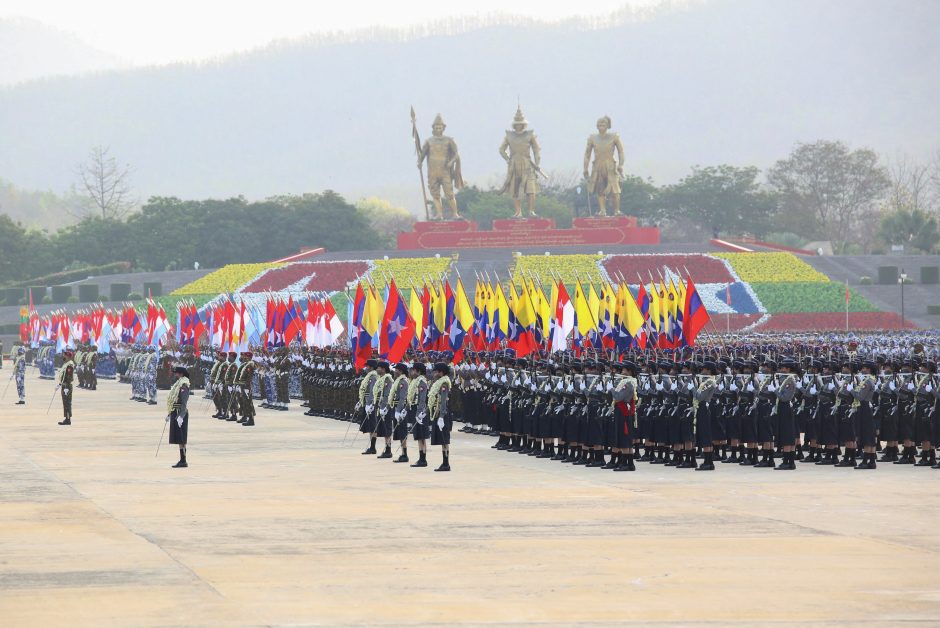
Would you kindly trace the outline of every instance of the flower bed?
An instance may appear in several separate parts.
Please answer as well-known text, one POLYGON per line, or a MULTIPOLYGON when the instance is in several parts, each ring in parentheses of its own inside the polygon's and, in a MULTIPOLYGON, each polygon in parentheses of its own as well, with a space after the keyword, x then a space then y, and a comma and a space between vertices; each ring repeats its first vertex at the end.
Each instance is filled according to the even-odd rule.
MULTIPOLYGON (((754 331, 813 331, 844 330, 846 325, 845 313, 832 312, 828 313, 787 313, 771 315, 767 321, 757 327, 754 331)), ((894 313, 882 312, 855 312, 849 314, 849 329, 854 330, 896 330, 902 328, 900 316, 894 313)), ((908 320, 904 328, 916 328, 908 320)))
POLYGON ((729 329, 733 332, 741 330, 755 324, 765 315, 760 313, 744 314, 712 314, 709 322, 705 327, 706 332, 711 333, 726 333, 729 329))
MULTIPOLYGON (((779 282, 777 283, 752 283, 751 285, 766 310, 771 313, 828 312, 845 312, 845 285, 837 282, 779 282)), ((849 312, 872 312, 879 311, 867 299, 850 289, 849 312)))
POLYGON ((257 263, 253 264, 233 264, 227 265, 211 273, 172 292, 172 296, 184 296, 202 294, 216 294, 234 292, 266 270, 283 266, 283 264, 271 263, 257 263))
POLYGON ((373 260, 374 267, 371 274, 372 282, 380 289, 386 287, 386 276, 393 278, 400 289, 405 290, 416 286, 420 287, 424 285, 426 276, 437 282, 442 273, 446 276, 449 271, 451 259, 443 257, 441 258, 397 258, 385 260, 373 260))
POLYGON ((696 288, 706 308, 709 313, 725 313, 729 312, 743 314, 760 314, 766 311, 746 285, 739 282, 729 284, 697 284, 696 288), (731 301, 730 307, 727 302, 727 291, 730 285, 731 301))
POLYGON ((355 282, 357 276, 365 275, 369 269, 369 263, 364 261, 327 261, 325 262, 295 262, 282 267, 268 270, 241 290, 244 293, 292 291, 298 292, 311 291, 333 292, 339 290, 345 290, 348 285, 355 282))
POLYGON ((753 283, 784 282, 830 282, 829 278, 798 258, 793 253, 712 253, 714 257, 726 260, 730 263, 734 271, 742 281, 753 283))
POLYGON ((579 278, 582 283, 590 283, 599 284, 607 280, 601 273, 599 263, 603 257, 598 255, 520 255, 515 258, 514 266, 510 270, 514 282, 520 284, 523 278, 533 274, 541 278, 543 285, 547 290, 551 283, 553 275, 559 275, 566 285, 572 287, 579 278))
POLYGON ((630 283, 636 282, 638 276, 648 283, 650 275, 658 278, 660 273, 665 274, 664 267, 681 274, 685 278, 687 268, 695 284, 716 283, 729 283, 737 281, 723 261, 707 255, 698 254, 678 255, 641 254, 637 255, 610 255, 600 263, 613 280, 621 275, 630 283))

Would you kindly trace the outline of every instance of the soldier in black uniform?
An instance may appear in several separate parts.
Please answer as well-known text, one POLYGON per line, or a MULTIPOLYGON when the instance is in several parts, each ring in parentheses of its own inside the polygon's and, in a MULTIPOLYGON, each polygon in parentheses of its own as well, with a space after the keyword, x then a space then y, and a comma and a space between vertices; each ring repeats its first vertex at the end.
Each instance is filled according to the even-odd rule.
POLYGON ((167 399, 167 409, 168 413, 166 419, 170 424, 169 443, 178 445, 180 453, 180 459, 172 468, 187 468, 186 450, 188 434, 188 410, 187 406, 190 393, 189 371, 184 366, 177 366, 172 370, 176 379, 170 389, 167 399))

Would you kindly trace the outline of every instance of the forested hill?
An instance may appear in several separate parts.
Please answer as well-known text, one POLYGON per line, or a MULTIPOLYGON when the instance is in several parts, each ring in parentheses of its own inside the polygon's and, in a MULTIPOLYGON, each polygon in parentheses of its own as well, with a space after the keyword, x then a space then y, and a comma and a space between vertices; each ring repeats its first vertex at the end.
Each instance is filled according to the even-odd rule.
POLYGON ((191 198, 269 195, 335 188, 351 198, 376 193, 417 208, 418 193, 408 110, 414 104, 424 136, 436 111, 443 114, 462 153, 466 181, 485 185, 497 179, 504 166, 495 152, 519 99, 543 146, 543 166, 548 170, 579 172, 585 139, 598 116, 609 113, 628 150, 628 170, 666 183, 686 173, 692 164, 767 165, 786 155, 796 142, 828 138, 871 147, 889 156, 900 150, 922 159, 937 149, 936 121, 940 119, 940 50, 934 29, 940 21, 940 3, 929 0, 786 0, 715 0, 644 21, 596 30, 557 26, 491 26, 449 36, 325 45, 312 41, 245 54, 207 65, 179 65, 36 82, 0 91, 0 177, 24 188, 62 190, 75 181, 75 167, 95 144, 110 145, 112 155, 134 167, 133 183, 142 197, 159 194, 191 198))

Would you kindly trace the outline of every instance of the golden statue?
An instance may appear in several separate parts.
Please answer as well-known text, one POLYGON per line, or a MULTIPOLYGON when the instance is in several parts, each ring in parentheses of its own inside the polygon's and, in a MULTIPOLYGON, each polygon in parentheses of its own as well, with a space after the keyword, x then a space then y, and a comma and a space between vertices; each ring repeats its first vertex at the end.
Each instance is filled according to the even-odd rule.
POLYGON ((620 204, 621 194, 620 179, 623 174, 623 161, 624 149, 618 134, 610 132, 611 122, 610 116, 603 116, 597 120, 598 133, 589 136, 584 156, 584 176, 588 181, 587 192, 595 194, 598 202, 598 216, 607 216, 607 198, 610 197, 610 205, 613 215, 620 215, 620 204), (594 155, 593 170, 589 173, 588 169, 592 151, 594 155))
POLYGON ((453 138, 443 135, 446 126, 440 114, 437 114, 432 124, 432 136, 426 140, 418 153, 418 168, 421 169, 423 161, 427 158, 428 170, 428 187, 430 191, 435 212, 433 219, 440 220, 444 218, 441 194, 442 190, 452 214, 452 219, 460 219, 456 200, 454 192, 454 188, 460 189, 464 184, 462 179, 459 156, 456 143, 453 138))
POLYGON ((511 194, 515 210, 514 218, 522 218, 521 201, 521 194, 526 194, 529 216, 535 217, 535 199, 539 190, 537 176, 541 171, 539 167, 540 161, 540 147, 534 132, 527 128, 528 123, 519 106, 512 122, 512 130, 508 130, 502 143, 499 148, 499 152, 508 165, 507 176, 501 192, 511 194))

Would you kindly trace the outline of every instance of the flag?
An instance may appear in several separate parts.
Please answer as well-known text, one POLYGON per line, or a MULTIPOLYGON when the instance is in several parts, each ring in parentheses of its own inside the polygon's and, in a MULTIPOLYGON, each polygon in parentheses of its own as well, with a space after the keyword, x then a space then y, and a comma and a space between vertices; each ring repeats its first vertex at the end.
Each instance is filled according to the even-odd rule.
POLYGON ((554 316, 554 321, 551 333, 551 351, 555 352, 567 350, 567 338, 574 328, 575 324, 575 311, 563 282, 559 281, 553 288, 553 297, 555 301, 554 316))
POLYGON ((350 331, 351 351, 354 359, 354 363, 356 370, 361 370, 372 354, 371 341, 371 336, 365 333, 363 327, 363 318, 365 314, 366 307, 366 297, 362 289, 362 285, 358 283, 352 307, 352 315, 350 321, 350 331))
POLYGON ((710 319, 709 315, 700 297, 697 292, 690 276, 687 280, 686 299, 684 306, 683 319, 685 327, 683 334, 688 345, 693 346, 698 333, 703 329, 710 319))
POLYGON ((386 302, 382 322, 383 333, 380 342, 380 355, 392 363, 400 362, 410 345, 415 332, 415 322, 399 293, 393 278, 389 286, 389 293, 386 302))

